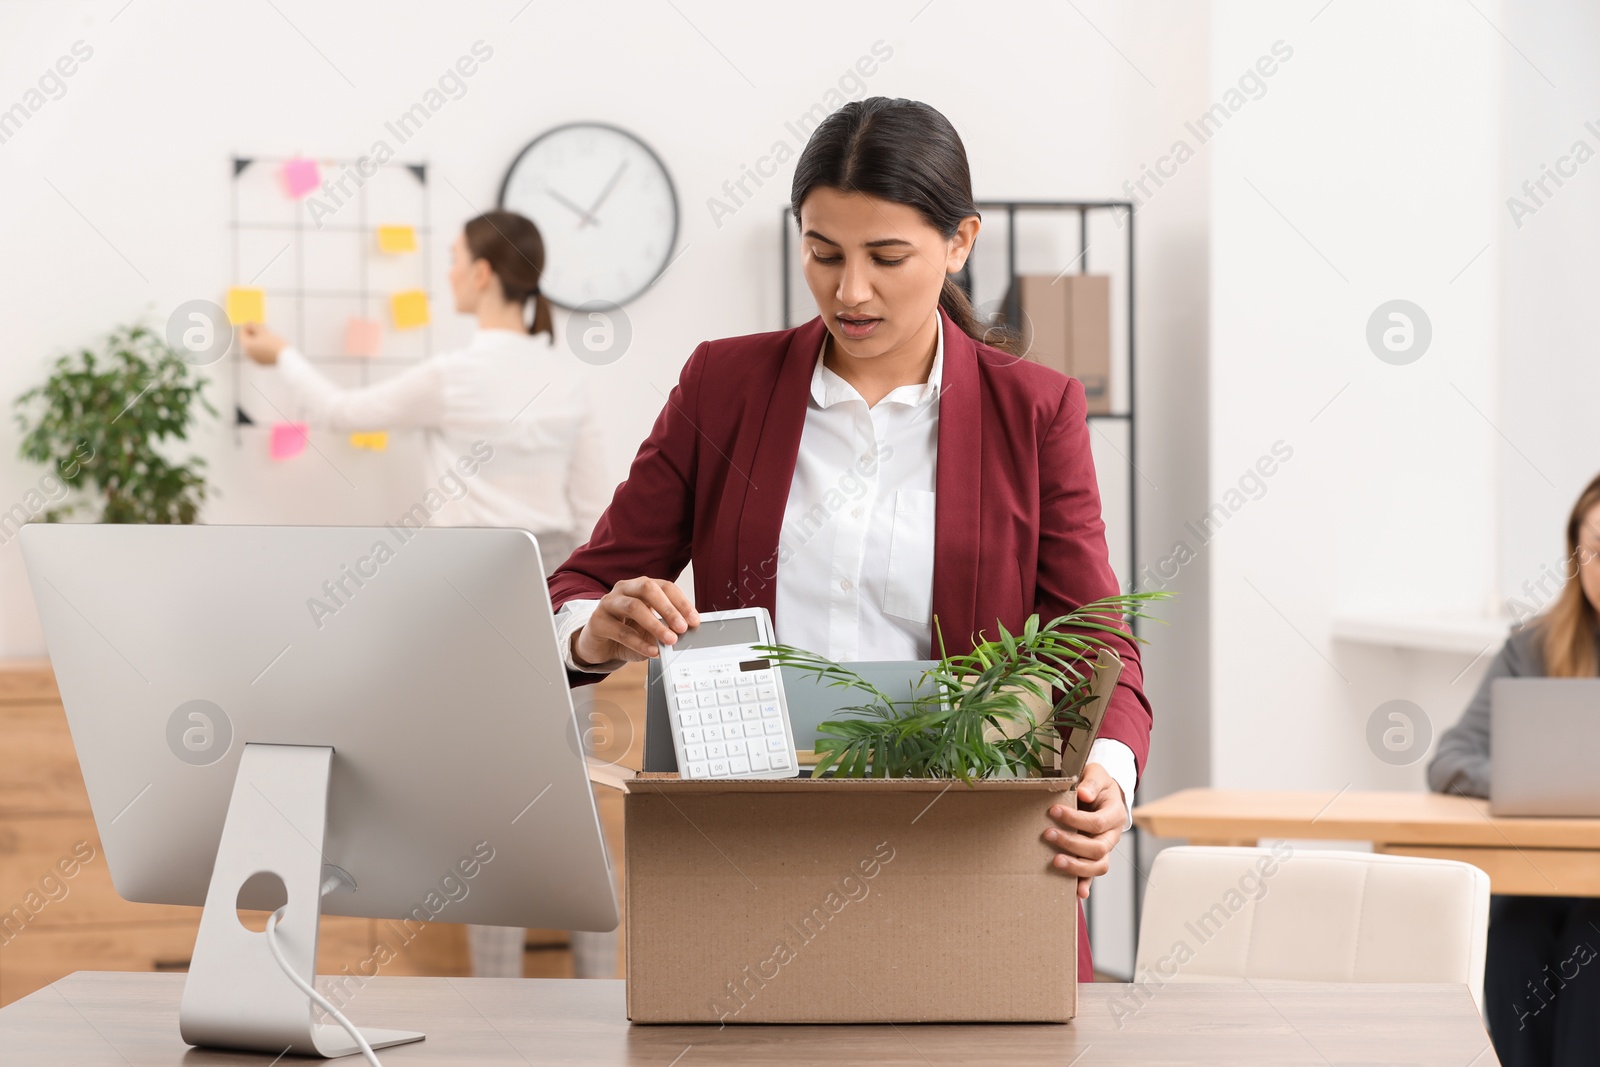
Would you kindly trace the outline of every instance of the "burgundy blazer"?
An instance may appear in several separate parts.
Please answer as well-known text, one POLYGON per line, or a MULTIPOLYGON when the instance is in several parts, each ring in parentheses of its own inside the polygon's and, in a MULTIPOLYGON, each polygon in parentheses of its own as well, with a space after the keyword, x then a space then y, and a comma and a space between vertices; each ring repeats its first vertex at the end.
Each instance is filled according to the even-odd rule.
MULTIPOLYGON (((553 608, 577 598, 599 598, 622 579, 642 576, 675 579, 692 559, 696 608, 709 611, 761 605, 777 620, 775 597, 780 532, 805 419, 810 383, 826 328, 820 317, 794 329, 705 342, 696 349, 592 536, 548 580, 553 608)), ((935 555, 932 602, 948 651, 968 653, 980 632, 992 639, 997 621, 1016 633, 1034 611, 1045 621, 1119 590, 1110 566, 1086 420, 1085 391, 1078 380, 979 343, 942 317, 945 332, 936 466, 935 555)), ((1127 744, 1143 774, 1152 720, 1135 642, 1106 635, 1124 664, 1099 734, 1127 744)), ((1079 916, 1078 980, 1093 981, 1086 927, 1079 916)), ((598 674, 570 673, 573 685, 596 681, 598 674)))

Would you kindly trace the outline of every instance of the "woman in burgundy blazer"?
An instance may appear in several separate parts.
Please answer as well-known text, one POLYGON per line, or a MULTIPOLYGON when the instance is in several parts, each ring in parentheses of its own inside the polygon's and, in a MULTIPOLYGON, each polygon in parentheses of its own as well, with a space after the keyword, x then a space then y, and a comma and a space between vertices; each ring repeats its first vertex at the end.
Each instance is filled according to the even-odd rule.
MULTIPOLYGON (((1081 382, 973 339, 979 328, 961 290, 929 268, 960 269, 978 229, 964 154, 954 130, 927 105, 874 98, 842 107, 819 126, 796 168, 794 205, 809 246, 807 276, 824 314, 794 329, 705 342, 696 349, 593 535, 550 579, 552 605, 600 599, 600 607, 584 626, 610 639, 575 631, 568 640, 576 663, 643 658, 697 620, 696 611, 765 606, 782 635, 776 600, 781 528, 805 428, 812 376, 826 339, 831 359, 897 358, 872 349, 872 334, 907 323, 916 336, 915 363, 925 381, 942 328, 943 365, 938 396, 932 608, 949 652, 965 652, 999 624, 1018 632, 1032 612, 1048 619, 1120 590, 1109 565, 1081 382), (911 159, 920 169, 912 180, 964 188, 948 218, 933 216, 925 188, 905 196, 907 160, 898 159, 900 173, 885 160, 951 141, 960 160, 911 159), (864 257, 900 245, 892 257, 846 267, 852 218, 873 229, 864 257), (670 583, 693 561, 695 604, 670 583), (907 281, 906 260, 932 282, 907 281), (831 172, 827 148, 852 171, 831 172)), ((1079 811, 1052 807, 1040 830, 1057 849, 1056 870, 1079 879, 1079 896, 1106 870, 1130 802, 1103 767, 1091 763, 1079 792, 1079 811)), ((1108 638, 1124 664, 1100 734, 1128 746, 1141 773, 1148 750, 1152 711, 1142 692, 1139 650, 1132 639, 1108 638)), ((1087 940, 1080 920, 1079 978, 1092 981, 1087 940)), ((573 672, 573 684, 596 680, 593 673, 573 672)))

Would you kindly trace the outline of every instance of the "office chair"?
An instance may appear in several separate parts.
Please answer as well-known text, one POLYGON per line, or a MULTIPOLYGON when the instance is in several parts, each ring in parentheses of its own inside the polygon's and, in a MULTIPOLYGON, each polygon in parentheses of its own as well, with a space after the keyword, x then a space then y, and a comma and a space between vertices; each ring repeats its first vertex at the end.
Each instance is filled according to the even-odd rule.
POLYGON ((1170 847, 1156 856, 1146 888, 1135 970, 1136 980, 1197 982, 1255 978, 1358 983, 1466 983, 1481 1013, 1490 887, 1488 874, 1463 862, 1346 851, 1293 849, 1281 844, 1277 849, 1226 847, 1170 847))

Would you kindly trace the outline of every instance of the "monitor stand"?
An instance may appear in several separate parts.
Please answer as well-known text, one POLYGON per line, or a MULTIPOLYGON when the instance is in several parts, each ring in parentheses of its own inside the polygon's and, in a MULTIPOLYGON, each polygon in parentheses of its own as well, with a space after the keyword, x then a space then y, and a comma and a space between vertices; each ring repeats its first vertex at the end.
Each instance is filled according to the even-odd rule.
MULTIPOLYGON (((325 859, 323 855, 332 748, 247 743, 241 756, 180 1006, 180 1033, 190 1045, 332 1058, 359 1053, 360 1049, 341 1026, 315 1023, 310 999, 288 978, 270 952, 265 933, 248 930, 237 917, 239 890, 252 876, 266 871, 281 878, 287 897, 286 910, 276 929, 279 948, 297 973, 313 985, 325 859)), ((414 1031, 363 1029, 362 1034, 374 1049, 420 1040, 425 1035, 414 1031)))

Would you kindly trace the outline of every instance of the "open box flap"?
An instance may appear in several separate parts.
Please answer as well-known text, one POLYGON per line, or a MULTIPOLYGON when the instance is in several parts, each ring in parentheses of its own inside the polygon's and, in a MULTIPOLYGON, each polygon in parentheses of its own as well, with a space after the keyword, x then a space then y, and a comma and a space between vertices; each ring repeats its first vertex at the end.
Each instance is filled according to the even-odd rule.
POLYGON ((1110 648, 1101 648, 1090 682, 1091 701, 1080 711, 1089 723, 1088 727, 1073 729, 1062 748, 1062 776, 1076 781, 1082 777, 1093 741, 1097 738, 1112 694, 1123 667, 1122 661, 1110 648))
POLYGON ((629 783, 639 773, 630 768, 600 761, 591 756, 586 758, 589 778, 591 783, 627 792, 629 787, 629 783))

